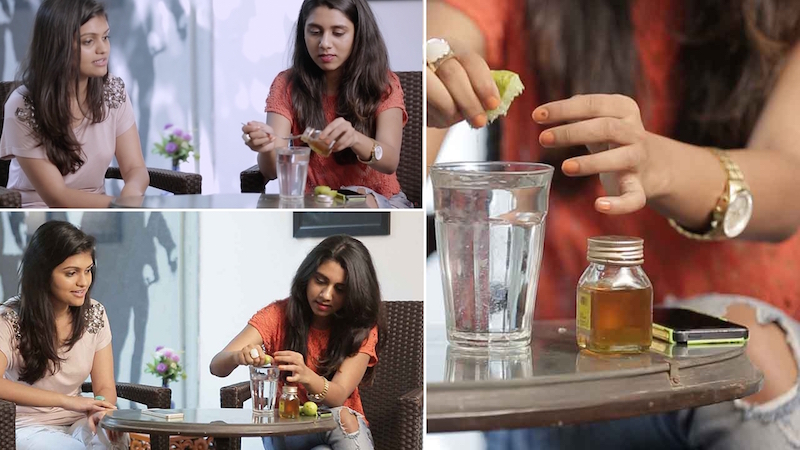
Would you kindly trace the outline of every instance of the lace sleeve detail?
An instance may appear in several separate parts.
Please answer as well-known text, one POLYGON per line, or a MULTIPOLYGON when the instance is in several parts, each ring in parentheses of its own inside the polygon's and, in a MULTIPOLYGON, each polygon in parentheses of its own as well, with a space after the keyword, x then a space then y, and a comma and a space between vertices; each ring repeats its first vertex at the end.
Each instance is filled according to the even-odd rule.
POLYGON ((283 116, 293 123, 293 109, 289 84, 288 70, 277 75, 271 86, 269 94, 266 100, 265 112, 271 112, 279 114, 283 116))
POLYGON ((258 331, 262 338, 264 351, 270 355, 276 351, 281 350, 279 347, 281 338, 283 333, 283 323, 285 319, 285 311, 287 300, 279 300, 268 305, 257 312, 250 320, 248 324, 252 326, 258 331))
POLYGON ((113 76, 109 76, 107 81, 104 86, 104 99, 106 106, 110 109, 115 109, 120 107, 126 101, 127 95, 126 97, 125 84, 121 78, 113 76))
POLYGON ((105 322, 103 318, 104 314, 104 307, 99 303, 94 303, 85 313, 86 326, 86 330, 91 334, 97 334, 105 327, 105 322))
POLYGON ((408 116, 405 108, 404 93, 399 78, 394 72, 389 72, 389 87, 387 90, 382 102, 376 111, 376 117, 385 111, 391 108, 397 108, 401 109, 403 118, 403 126, 405 126, 408 120, 408 116))
POLYGON ((2 312, 0 316, 10 323, 16 339, 18 343, 21 338, 19 320, 17 312, 9 308, 2 312))
POLYGON ((27 96, 23 95, 23 106, 16 109, 15 115, 18 120, 27 126, 36 133, 38 130, 38 126, 35 115, 35 109, 32 100, 27 96))

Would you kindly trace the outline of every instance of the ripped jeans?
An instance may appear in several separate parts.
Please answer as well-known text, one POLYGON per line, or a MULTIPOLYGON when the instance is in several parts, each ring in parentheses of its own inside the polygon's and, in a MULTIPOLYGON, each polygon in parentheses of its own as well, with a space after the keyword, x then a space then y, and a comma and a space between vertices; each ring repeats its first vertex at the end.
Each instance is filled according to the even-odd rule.
POLYGON ((117 450, 128 449, 130 439, 127 434, 122 435, 120 442, 111 443, 102 427, 97 428, 97 433, 93 434, 89 428, 88 419, 82 419, 70 426, 43 426, 35 425, 16 429, 15 433, 17 450, 50 450, 54 449, 63 450, 117 450))
POLYGON ((331 408, 334 420, 338 423, 337 427, 330 431, 320 433, 294 436, 264 437, 263 442, 265 450, 374 450, 372 436, 363 415, 344 407, 331 408), (343 408, 356 415, 359 427, 354 433, 345 433, 340 417, 340 413, 343 408))
MULTIPOLYGON (((767 449, 771 450, 800 449, 800 396, 797 379, 792 388, 781 395, 764 403, 753 405, 737 400, 686 410, 633 418, 560 427, 493 431, 485 434, 487 448, 494 450, 575 449, 626 449, 671 450, 675 449, 734 450, 767 449)), ((714 294, 697 297, 673 305, 668 299, 668 304, 692 309, 716 316, 722 316, 730 305, 745 304, 755 309, 758 323, 776 323, 785 333, 796 364, 800 367, 800 324, 775 307, 747 297, 714 294)))

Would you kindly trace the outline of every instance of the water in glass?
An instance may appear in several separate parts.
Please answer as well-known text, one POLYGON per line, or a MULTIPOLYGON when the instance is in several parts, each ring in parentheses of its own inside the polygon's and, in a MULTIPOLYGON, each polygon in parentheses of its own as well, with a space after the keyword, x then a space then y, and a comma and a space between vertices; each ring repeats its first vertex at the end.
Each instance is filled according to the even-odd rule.
POLYGON ((310 149, 307 147, 292 147, 290 148, 282 148, 277 150, 277 158, 279 191, 281 198, 302 198, 304 195, 310 156, 310 149))
POLYGON ((268 366, 260 367, 250 366, 250 378, 251 396, 253 404, 253 410, 254 414, 273 414, 277 403, 278 391, 279 370, 277 366, 268 366))

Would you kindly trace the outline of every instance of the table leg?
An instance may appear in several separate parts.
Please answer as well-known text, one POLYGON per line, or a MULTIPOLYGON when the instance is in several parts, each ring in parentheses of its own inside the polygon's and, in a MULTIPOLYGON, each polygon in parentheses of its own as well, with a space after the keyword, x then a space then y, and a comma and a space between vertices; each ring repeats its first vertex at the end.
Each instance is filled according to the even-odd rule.
POLYGON ((151 450, 169 450, 170 444, 169 439, 169 435, 156 434, 152 433, 150 437, 151 450))
POLYGON ((215 436, 214 440, 216 449, 219 450, 241 450, 241 438, 216 438, 215 436))

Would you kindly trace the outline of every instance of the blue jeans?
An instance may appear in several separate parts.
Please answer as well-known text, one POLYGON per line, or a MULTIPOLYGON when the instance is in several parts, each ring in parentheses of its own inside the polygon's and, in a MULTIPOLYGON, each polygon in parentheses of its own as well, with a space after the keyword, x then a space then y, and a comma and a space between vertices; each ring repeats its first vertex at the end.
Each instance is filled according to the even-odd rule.
POLYGON ((367 187, 361 186, 347 186, 341 188, 352 190, 357 192, 362 188, 366 194, 373 194, 377 204, 378 208, 382 209, 399 208, 414 208, 413 204, 408 199, 405 193, 401 192, 392 196, 391 198, 387 198, 367 187))
POLYGON ((111 443, 101 427, 95 436, 89 429, 87 419, 82 419, 71 426, 29 426, 15 429, 17 450, 119 450, 128 449, 130 439, 127 434, 123 435, 119 442, 111 443))
POLYGON ((339 426, 328 432, 295 436, 263 437, 264 450, 374 450, 373 442, 371 433, 362 415, 345 407, 332 408, 333 417, 339 426), (341 409, 347 410, 356 415, 359 427, 354 433, 346 433, 343 429, 340 414, 341 409))
MULTIPOLYGON (((754 405, 738 400, 669 413, 618 420, 561 427, 493 431, 485 434, 487 448, 492 450, 587 449, 638 449, 659 450, 686 449, 721 450, 743 450, 760 449, 769 450, 800 449, 800 395, 797 381, 789 391, 765 403, 754 405)), ((777 323, 785 333, 796 363, 800 362, 800 323, 770 305, 747 297, 714 294, 693 298, 678 305, 721 317, 731 304, 747 304, 755 310, 758 323, 777 323)))

